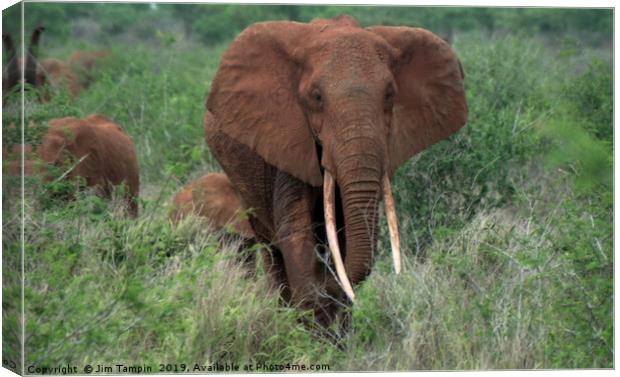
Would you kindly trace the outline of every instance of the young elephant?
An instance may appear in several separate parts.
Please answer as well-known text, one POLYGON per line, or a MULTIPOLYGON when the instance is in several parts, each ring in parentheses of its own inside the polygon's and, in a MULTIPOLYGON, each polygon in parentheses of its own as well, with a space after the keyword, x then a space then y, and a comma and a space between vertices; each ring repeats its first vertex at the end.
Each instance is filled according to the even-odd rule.
POLYGON ((273 255, 267 269, 286 300, 299 307, 314 310, 318 323, 329 324, 336 318, 337 309, 355 298, 353 287, 365 280, 371 271, 377 247, 380 202, 384 200, 396 273, 400 270, 399 242, 391 183, 395 170, 411 157, 459 130, 467 120, 467 109, 461 64, 448 44, 429 31, 417 28, 377 26, 362 28, 353 17, 343 16, 330 20, 317 20, 310 23, 287 22, 265 22, 252 25, 239 35, 223 55, 206 103, 205 126, 206 142, 244 202, 254 210, 250 222, 259 240, 273 246, 273 255), (329 245, 332 258, 326 267, 319 253, 323 245, 329 245))
MULTIPOLYGON (((71 117, 60 118, 49 121, 48 131, 44 136, 41 143, 36 149, 33 156, 29 152, 29 146, 24 146, 25 158, 24 171, 25 175, 40 174, 49 179, 46 166, 57 166, 66 171, 66 177, 71 178, 80 177, 84 179, 87 186, 96 188, 98 194, 106 198, 110 198, 114 187, 124 184, 126 188, 126 200, 130 214, 136 216, 138 212, 138 204, 136 200, 139 194, 139 168, 134 144, 125 131, 103 115, 95 114, 82 119, 71 117)), ((7 155, 8 163, 8 173, 16 175, 21 174, 21 160, 20 153, 21 146, 12 146, 12 151, 7 155)))
MULTIPOLYGON (((16 86, 21 80, 21 73, 23 68, 25 84, 26 83, 38 88, 48 85, 54 88, 63 88, 74 97, 78 96, 81 90, 81 86, 76 75, 66 63, 57 59, 44 59, 40 61, 37 58, 39 39, 45 27, 39 26, 33 30, 28 48, 25 54, 25 62, 22 58, 17 56, 17 52, 11 36, 7 34, 3 34, 3 41, 8 58, 7 70, 3 75, 3 89, 4 93, 16 86)), ((43 100, 49 100, 49 94, 45 93, 42 97, 43 100)))
POLYGON ((77 51, 72 53, 67 59, 67 63, 76 74, 80 80, 81 84, 85 87, 89 85, 93 78, 93 73, 100 64, 109 54, 107 50, 98 50, 96 51, 77 51))
POLYGON ((235 233, 247 239, 254 238, 254 233, 249 222, 245 216, 243 206, 227 176, 221 173, 210 173, 195 180, 181 190, 173 199, 173 209, 170 214, 170 219, 173 223, 177 224, 191 213, 207 218, 217 231, 230 225, 235 233))
MULTIPOLYGON (((69 65, 59 59, 49 58, 41 61, 39 69, 37 71, 36 87, 41 87, 45 85, 49 85, 53 88, 64 88, 72 96, 77 98, 82 90, 82 86, 77 76, 69 66, 69 65)), ((43 99, 48 100, 49 98, 49 94, 43 99)))

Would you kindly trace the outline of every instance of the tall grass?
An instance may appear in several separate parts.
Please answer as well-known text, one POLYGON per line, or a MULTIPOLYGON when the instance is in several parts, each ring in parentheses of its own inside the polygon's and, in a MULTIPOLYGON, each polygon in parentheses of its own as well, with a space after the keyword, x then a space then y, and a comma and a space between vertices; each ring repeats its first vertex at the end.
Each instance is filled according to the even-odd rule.
MULTIPOLYGON (((135 219, 123 218, 119 200, 107 203, 86 191, 69 203, 56 198, 64 188, 27 180, 25 261, 26 365, 54 366, 60 363, 147 363, 157 368, 158 363, 212 363, 216 362, 329 364, 332 370, 492 369, 613 367, 612 308, 613 261, 611 171, 611 64, 593 51, 577 52, 564 46, 551 47, 532 36, 485 39, 474 33, 460 35, 454 44, 464 66, 470 115, 468 125, 454 137, 413 158, 397 172, 394 185, 403 239, 404 274, 392 275, 384 225, 373 272, 359 288, 352 314, 352 325, 340 348, 302 324, 308 314, 282 305, 270 290, 261 267, 253 278, 235 261, 241 245, 224 242, 196 217, 175 228, 166 220, 172 194, 188 179, 219 168, 204 144, 202 122, 205 97, 224 46, 210 48, 164 38, 160 45, 115 49, 94 83, 76 102, 60 94, 47 104, 27 103, 27 139, 35 141, 49 118, 100 112, 120 123, 136 143, 142 172, 141 215, 135 219)), ((18 184, 15 179, 4 179, 3 280, 3 356, 18 360, 19 276, 10 272, 20 269, 20 203, 11 196, 18 184)), ((18 131, 5 133, 3 147, 17 140, 18 131)), ((3 123, 18 121, 15 114, 5 113, 3 123)))

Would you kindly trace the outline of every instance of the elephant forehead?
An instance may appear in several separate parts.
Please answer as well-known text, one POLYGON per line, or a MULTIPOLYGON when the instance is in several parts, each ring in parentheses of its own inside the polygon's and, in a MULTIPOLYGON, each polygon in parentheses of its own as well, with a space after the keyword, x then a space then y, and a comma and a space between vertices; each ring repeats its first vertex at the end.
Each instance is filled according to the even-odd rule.
POLYGON ((327 57, 347 55, 354 54, 358 56, 375 56, 380 52, 388 52, 389 46, 386 41, 375 34, 364 29, 347 27, 343 28, 330 29, 315 36, 306 46, 309 58, 316 57, 323 60, 327 57))
POLYGON ((324 76, 331 81, 353 79, 358 82, 362 79, 376 79, 382 82, 389 74, 388 64, 392 57, 387 43, 369 32, 359 29, 354 32, 344 32, 332 33, 335 37, 328 40, 321 39, 311 50, 317 53, 311 53, 310 61, 315 70, 321 71, 324 76))

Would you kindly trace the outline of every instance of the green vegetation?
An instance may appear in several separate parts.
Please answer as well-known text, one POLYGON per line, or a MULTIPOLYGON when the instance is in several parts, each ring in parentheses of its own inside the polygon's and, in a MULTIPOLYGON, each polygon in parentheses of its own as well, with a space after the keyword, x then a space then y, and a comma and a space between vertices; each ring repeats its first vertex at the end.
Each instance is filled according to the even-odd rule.
MULTIPOLYGON (((25 3, 25 29, 29 30, 38 25, 49 27, 46 31, 54 40, 66 42, 76 37, 94 39, 100 42, 113 43, 119 35, 130 34, 140 40, 155 38, 153 24, 162 32, 188 35, 206 44, 212 45, 230 40, 247 26, 255 22, 274 19, 286 19, 304 22, 317 18, 328 18, 343 14, 349 14, 355 17, 364 25, 416 25, 441 33, 453 31, 481 31, 487 33, 512 33, 516 31, 545 34, 560 37, 575 33, 598 42, 609 43, 613 28, 613 12, 604 9, 538 8, 491 8, 378 6, 261 5, 196 4, 189 7, 183 4, 125 4, 121 6, 103 3, 97 4, 25 3), (71 19, 71 23, 61 21, 71 19)), ((5 12, 4 32, 17 33, 20 28, 19 7, 13 7, 5 12)))
MULTIPOLYGON (((26 99, 26 142, 36 143, 50 118, 102 113, 119 123, 136 142, 141 171, 141 213, 137 219, 123 218, 120 199, 109 203, 85 191, 69 202, 59 199, 73 184, 64 182, 42 183, 36 178, 25 179, 24 227, 26 365, 54 367, 60 364, 150 364, 156 372, 160 363, 208 363, 329 364, 332 370, 493 369, 546 368, 612 368, 613 364, 613 268, 612 119, 611 10, 321 7, 241 7, 200 5, 189 13, 184 5, 150 7, 143 5, 27 3, 27 24, 48 23, 40 49, 42 56, 64 58, 75 49, 107 47, 112 52, 92 84, 76 101, 62 92, 43 105, 30 93, 26 99), (268 293, 266 277, 260 267, 256 277, 248 277, 235 259, 241 245, 224 241, 193 217, 174 229, 167 219, 172 194, 194 177, 220 169, 204 144, 202 119, 205 99, 220 56, 232 37, 248 23, 263 19, 307 19, 336 15, 346 8, 364 24, 420 24, 438 32, 454 26, 454 47, 463 63, 470 114, 468 124, 460 133, 418 155, 398 170, 393 184, 404 250, 404 272, 397 277, 391 272, 387 228, 383 223, 376 264, 370 277, 359 289, 343 351, 301 324, 305 313, 281 305, 275 295, 268 293), (49 22, 56 14, 75 19, 72 30, 65 21, 49 22), (78 32, 87 39, 72 39, 78 32)), ((3 358, 19 363, 21 239, 20 179, 6 176, 3 180, 3 358)), ((3 106, 3 149, 20 140, 19 116, 14 96, 3 106)))

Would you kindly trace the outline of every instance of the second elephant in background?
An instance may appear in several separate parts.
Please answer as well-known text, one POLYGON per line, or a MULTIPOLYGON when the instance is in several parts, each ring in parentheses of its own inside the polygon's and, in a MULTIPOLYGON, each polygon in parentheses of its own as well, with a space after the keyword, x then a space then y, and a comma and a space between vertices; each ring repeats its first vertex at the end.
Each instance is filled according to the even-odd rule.
POLYGON ((138 213, 139 179, 139 167, 135 145, 127 133, 118 125, 103 115, 94 114, 84 118, 67 117, 53 119, 48 122, 48 128, 39 145, 34 149, 29 145, 14 145, 7 151, 3 151, 4 174, 17 175, 22 174, 21 154, 24 154, 23 174, 28 175, 40 175, 46 180, 67 178, 72 179, 81 178, 86 186, 94 188, 99 196, 110 199, 115 188, 119 186, 125 185, 124 198, 130 214, 135 217, 138 213), (55 177, 49 174, 54 166, 64 171, 61 177, 55 177))
POLYGON ((106 50, 98 50, 94 51, 74 51, 67 59, 68 64, 78 77, 83 87, 87 87, 92 83, 94 76, 94 72, 101 66, 105 59, 109 56, 109 52, 106 50))

